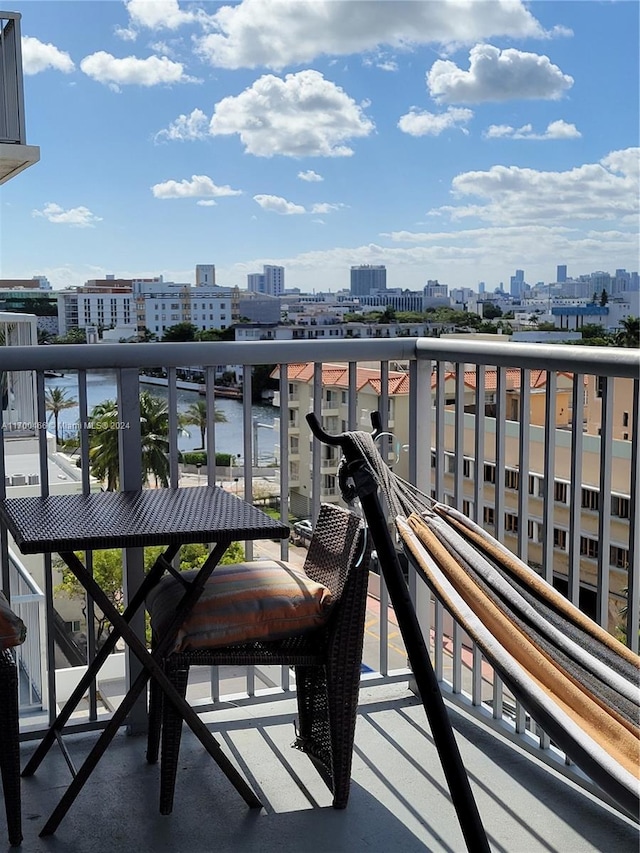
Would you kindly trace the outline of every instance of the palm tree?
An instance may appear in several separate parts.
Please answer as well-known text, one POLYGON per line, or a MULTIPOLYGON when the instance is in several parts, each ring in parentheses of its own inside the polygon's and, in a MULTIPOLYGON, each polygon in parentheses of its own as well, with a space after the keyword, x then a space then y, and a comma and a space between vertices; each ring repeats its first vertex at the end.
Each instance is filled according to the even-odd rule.
POLYGON ((149 475, 153 475, 156 484, 167 488, 169 481, 169 461, 168 457, 169 445, 168 439, 169 429, 169 419, 168 404, 166 400, 153 396, 149 391, 143 391, 140 396, 141 433, 143 482, 148 480, 149 475))
POLYGON ((106 482, 106 489, 113 492, 118 488, 119 474, 118 423, 119 419, 117 405, 114 400, 107 400, 93 407, 90 416, 89 443, 89 464, 92 475, 101 482, 106 482))
MULTIPOLYGON (((168 486, 169 480, 168 439, 169 425, 168 402, 145 391, 140 394, 140 418, 141 440, 142 484, 146 483, 152 475, 156 485, 168 486)), ((98 480, 106 483, 106 489, 112 491, 118 489, 119 479, 119 457, 118 436, 120 421, 116 401, 107 400, 93 408, 90 419, 91 423, 89 438, 89 457, 91 472, 98 480)))
POLYGON ((621 320, 620 324, 621 328, 615 335, 615 344, 622 347, 636 348, 640 348, 640 318, 632 316, 621 320))
MULTIPOLYGON (((180 419, 182 425, 193 425, 199 428, 201 436, 201 449, 205 447, 206 432, 208 425, 208 420, 207 405, 205 401, 198 401, 190 405, 180 419)), ((217 423, 226 422, 227 419, 224 413, 214 408, 214 421, 217 423)))
POLYGON ((77 400, 66 396, 67 393, 65 389, 57 387, 47 389, 45 397, 45 408, 53 415, 55 431, 56 445, 59 443, 59 418, 60 414, 63 410, 75 407, 77 404, 77 400))

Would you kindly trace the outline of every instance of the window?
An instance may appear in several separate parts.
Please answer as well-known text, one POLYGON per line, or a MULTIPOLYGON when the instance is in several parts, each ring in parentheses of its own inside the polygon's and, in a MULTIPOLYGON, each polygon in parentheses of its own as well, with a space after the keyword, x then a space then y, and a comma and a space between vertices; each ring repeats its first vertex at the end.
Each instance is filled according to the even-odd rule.
POLYGON ((629 550, 615 546, 610 546, 610 565, 617 567, 617 568, 628 569, 629 565, 629 550))
POLYGON ((518 516, 514 515, 510 513, 505 513, 505 530, 511 532, 516 533, 518 530, 518 516))
POLYGON ((598 559, 599 549, 599 541, 586 537, 580 537, 580 554, 594 559, 598 559))
POLYGON ((624 411, 622 421, 622 426, 624 427, 628 427, 629 425, 629 413, 624 411))
POLYGON ((473 478, 474 474, 474 464, 473 460, 467 459, 463 459, 463 476, 467 478, 473 478))
POLYGON ((604 389, 605 381, 605 377, 596 377, 596 397, 602 397, 604 389))
POLYGON ((470 518, 473 518, 475 509, 474 501, 463 500, 463 506, 462 510, 465 515, 470 518))
POLYGON ((495 483, 495 465, 489 464, 484 464, 484 481, 490 483, 495 483))
POLYGON ((581 508, 598 511, 600 505, 599 496, 600 498, 599 492, 591 489, 583 488, 581 491, 581 508))
POLYGON ((613 495, 611 499, 611 515, 622 518, 630 518, 630 500, 629 498, 613 495))
POLYGON ((322 476, 322 489, 325 494, 329 495, 333 495, 337 493, 336 488, 336 479, 335 475, 328 475, 326 474, 322 476))
POLYGON ((294 455, 299 453, 299 438, 295 436, 290 436, 290 454, 294 455))
POLYGON ((562 550, 566 551, 567 547, 567 531, 558 528, 554 528, 553 533, 553 541, 554 547, 562 550))
POLYGON ((485 524, 492 525, 495 523, 495 513, 493 507, 484 507, 483 514, 483 520, 485 524))
POLYGON ((554 484, 554 501, 563 504, 567 504, 568 492, 568 484, 563 482, 555 481, 554 484))
POLYGON ((431 454, 431 468, 434 469, 436 468, 436 455, 433 451, 431 454))
POLYGON ((456 459, 453 454, 445 453, 445 471, 451 474, 455 474, 456 468, 456 459))
POLYGON ((542 496, 544 488, 544 479, 537 476, 529 475, 528 493, 533 496, 538 497, 542 496))
POLYGON ((80 620, 73 620, 71 621, 67 621, 63 624, 65 624, 65 629, 70 633, 76 633, 80 632, 81 628, 81 624, 80 620))
POLYGON ((527 531, 528 539, 537 542, 541 541, 542 528, 539 522, 529 520, 527 523, 527 531))
POLYGON ((514 470, 507 469, 505 472, 505 487, 509 489, 517 490, 519 487, 519 472, 514 470))

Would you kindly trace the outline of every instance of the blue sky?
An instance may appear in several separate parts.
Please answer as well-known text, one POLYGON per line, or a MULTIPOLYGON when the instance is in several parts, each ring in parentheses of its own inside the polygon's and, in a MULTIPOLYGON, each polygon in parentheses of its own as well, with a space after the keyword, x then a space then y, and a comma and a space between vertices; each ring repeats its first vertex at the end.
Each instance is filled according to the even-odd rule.
POLYGON ((428 279, 475 288, 482 279, 491 290, 521 267, 528 282, 555 280, 556 264, 567 264, 570 276, 618 267, 638 270, 639 3, 633 2, 475 2, 471 0, 247 0, 228 6, 205 2, 47 1, 8 4, 22 15, 27 142, 41 147, 41 161, 1 188, 0 278, 46 275, 56 289, 112 273, 119 277, 164 275, 166 280, 193 281, 196 263, 215 263, 219 284, 246 287, 246 274, 272 262, 286 266, 286 286, 329 291, 348 286, 351 264, 386 263, 388 287, 421 288, 428 279))

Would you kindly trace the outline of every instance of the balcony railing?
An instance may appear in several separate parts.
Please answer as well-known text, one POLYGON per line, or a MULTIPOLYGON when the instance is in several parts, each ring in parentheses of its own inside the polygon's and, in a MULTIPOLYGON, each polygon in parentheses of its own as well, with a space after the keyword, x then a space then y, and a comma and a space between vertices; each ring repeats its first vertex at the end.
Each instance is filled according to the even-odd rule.
MULTIPOLYGON (((380 413, 389 412, 389 371, 405 370, 409 377, 409 395, 393 399, 396 430, 406 423, 406 433, 383 438, 384 450, 399 472, 428 493, 469 513, 597 619, 637 650, 640 585, 640 531, 638 431, 640 352, 625 350, 404 338, 379 341, 332 341, 330 361, 348 363, 348 429, 366 428, 356 386, 357 363, 377 361, 381 376, 380 413), (625 383, 628 440, 614 440, 618 380, 625 383), (584 422, 594 423, 594 400, 585 398, 585 387, 596 377, 598 424, 592 435, 583 432, 584 422), (507 391, 519 387, 519 420, 508 420, 507 391), (614 516, 610 496, 615 493, 628 502, 628 516, 614 516), (490 415, 485 410, 485 389, 491 383, 496 391, 490 415), (596 540, 597 550, 585 554, 585 539, 596 540), (559 417, 566 403, 570 405, 571 418, 559 417), (599 493, 601 499, 585 498, 584 491, 599 493), (543 405, 537 391, 544 386, 543 405), (556 481, 569 486, 557 491, 556 481)), ((182 486, 179 462, 176 371, 183 366, 204 365, 209 421, 207 482, 216 483, 215 459, 214 380, 218 364, 243 364, 243 459, 254 459, 251 398, 253 365, 278 364, 280 401, 289 399, 288 363, 313 362, 315 371, 307 392, 317 418, 323 417, 322 362, 327 360, 327 342, 295 342, 99 345, 6 348, 2 353, 5 371, 35 371, 34 441, 37 447, 39 483, 30 487, 33 494, 63 487, 50 479, 48 470, 44 371, 78 371, 80 481, 74 486, 69 479, 63 488, 95 489, 89 475, 87 380, 92 371, 115 370, 120 411, 131 428, 120 431, 120 488, 136 488, 140 485, 139 369, 164 368, 168 379, 170 486, 182 486)), ((452 697, 477 716, 572 773, 544 735, 512 698, 468 639, 410 572, 409 583, 439 677, 452 697)), ((231 694, 237 704, 288 695, 294 687, 288 670, 274 667, 263 673, 251 669, 240 679, 215 670, 192 687, 191 700, 205 710, 231 694)), ((371 685, 410 679, 383 583, 372 576, 378 621, 367 633, 364 680, 371 685)), ((279 494, 299 503, 306 485, 308 516, 316 518, 322 500, 339 500, 339 495, 323 493, 324 461, 320 445, 300 441, 300 453, 310 453, 310 466, 296 459, 300 474, 310 469, 309 483, 290 484, 289 436, 284 428, 278 437, 279 494)), ((42 645, 46 675, 41 704, 50 718, 57 704, 53 638, 54 594, 49 563, 42 566, 48 630, 42 645)), ((74 721, 75 730, 100 727, 105 716, 92 696, 84 718, 74 721)), ((11 438, 5 431, 0 466, 0 493, 5 488, 6 462, 12 452, 11 438)), ((47 720, 24 716, 24 737, 39 736, 47 720)), ((248 465, 240 487, 246 500, 252 500, 255 475, 248 465)), ((0 542, 4 588, 11 581, 6 541, 0 542)), ((247 544, 247 559, 257 556, 258 545, 247 544)), ((281 542, 279 557, 289 557, 289 542, 281 542)), ((288 502, 282 499, 281 516, 288 522, 288 502)), ((306 431, 301 407, 300 433, 306 431)))

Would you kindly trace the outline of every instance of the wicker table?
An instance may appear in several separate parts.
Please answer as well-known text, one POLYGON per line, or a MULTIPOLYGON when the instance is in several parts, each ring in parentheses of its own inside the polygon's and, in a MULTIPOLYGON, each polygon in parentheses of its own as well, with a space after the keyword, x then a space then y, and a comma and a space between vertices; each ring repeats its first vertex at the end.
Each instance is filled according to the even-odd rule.
POLYGON ((178 628, 193 607, 206 582, 228 546, 232 541, 288 537, 289 529, 233 495, 212 485, 188 488, 64 495, 7 499, 0 501, 0 519, 24 554, 57 552, 113 626, 109 637, 88 667, 87 671, 23 771, 24 776, 33 774, 61 731, 121 636, 142 664, 142 669, 86 759, 40 833, 46 836, 54 832, 150 679, 154 679, 250 807, 262 805, 254 792, 224 754, 196 713, 171 685, 158 662, 171 646, 178 628), (216 544, 193 582, 185 587, 185 592, 166 634, 151 653, 130 626, 130 620, 143 604, 147 594, 166 570, 177 575, 171 564, 182 544, 209 541, 216 544), (112 548, 132 548, 163 544, 166 549, 155 563, 131 598, 123 614, 119 613, 74 551, 112 548))

